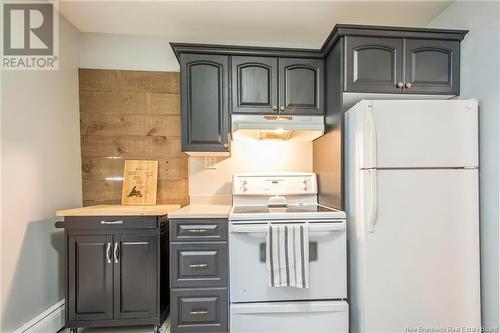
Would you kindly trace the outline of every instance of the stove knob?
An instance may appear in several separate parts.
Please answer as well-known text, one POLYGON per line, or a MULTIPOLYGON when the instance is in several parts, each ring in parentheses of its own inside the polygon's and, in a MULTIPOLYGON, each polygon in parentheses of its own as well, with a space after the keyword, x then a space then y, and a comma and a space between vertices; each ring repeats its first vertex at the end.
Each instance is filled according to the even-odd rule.
POLYGON ((304 191, 307 191, 308 189, 308 187, 306 183, 303 188, 304 191))
POLYGON ((248 181, 244 180, 241 185, 241 190, 242 192, 246 192, 248 190, 247 186, 247 182, 248 181))

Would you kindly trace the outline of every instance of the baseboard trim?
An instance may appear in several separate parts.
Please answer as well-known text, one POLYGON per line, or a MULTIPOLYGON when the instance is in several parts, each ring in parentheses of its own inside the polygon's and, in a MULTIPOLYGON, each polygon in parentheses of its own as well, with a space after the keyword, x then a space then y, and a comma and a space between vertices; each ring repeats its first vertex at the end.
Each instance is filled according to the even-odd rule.
POLYGON ((63 299, 32 319, 28 322, 13 332, 14 333, 38 333, 57 332, 64 327, 65 300, 63 299))

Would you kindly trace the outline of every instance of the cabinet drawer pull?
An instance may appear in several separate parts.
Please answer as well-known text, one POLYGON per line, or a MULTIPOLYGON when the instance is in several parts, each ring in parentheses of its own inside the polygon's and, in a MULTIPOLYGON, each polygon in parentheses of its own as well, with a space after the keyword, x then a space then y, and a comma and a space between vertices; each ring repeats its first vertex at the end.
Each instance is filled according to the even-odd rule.
POLYGON ((111 264, 111 243, 108 242, 107 245, 106 252, 106 256, 108 264, 111 264))
POLYGON ((194 310, 189 312, 191 313, 189 314, 194 315, 204 315, 208 314, 208 311, 206 310, 194 310))
POLYGON ((205 233, 209 230, 205 229, 188 229, 188 232, 195 233, 205 233))
POLYGON ((190 264, 189 267, 192 268, 207 268, 208 266, 208 264, 204 263, 202 264, 190 264))
POLYGON ((118 264, 118 243, 115 243, 114 246, 114 260, 115 264, 118 264))
POLYGON ((122 220, 112 221, 107 221, 103 220, 102 219, 101 224, 105 225, 112 224, 110 225, 117 224, 123 224, 123 221, 122 220))

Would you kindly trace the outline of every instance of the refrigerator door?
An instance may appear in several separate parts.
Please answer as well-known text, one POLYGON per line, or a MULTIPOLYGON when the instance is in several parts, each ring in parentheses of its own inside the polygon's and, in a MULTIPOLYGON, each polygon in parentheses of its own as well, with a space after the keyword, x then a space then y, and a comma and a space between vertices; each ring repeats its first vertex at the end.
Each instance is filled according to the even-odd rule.
POLYGON ((463 167, 474 167, 478 165, 478 100, 378 100, 370 101, 366 100, 360 102, 348 111, 353 121, 351 130, 355 130, 360 157, 360 168, 400 168, 463 167))
POLYGON ((457 169, 413 170, 366 170, 360 172, 358 186, 351 196, 360 200, 350 200, 348 210, 353 208, 357 211, 349 213, 350 285, 351 332, 382 333, 412 331, 419 328, 480 327, 479 211, 478 206, 478 171, 457 169))

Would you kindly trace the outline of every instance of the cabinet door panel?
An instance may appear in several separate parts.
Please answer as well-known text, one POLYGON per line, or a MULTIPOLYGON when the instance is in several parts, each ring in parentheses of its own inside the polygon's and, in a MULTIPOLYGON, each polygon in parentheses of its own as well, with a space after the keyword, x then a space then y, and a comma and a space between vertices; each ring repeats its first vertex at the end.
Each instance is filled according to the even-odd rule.
POLYGON ((323 83, 324 69, 324 63, 322 59, 307 59, 285 58, 279 58, 279 73, 280 105, 286 109, 280 113, 293 114, 301 114, 305 115, 312 114, 323 114, 323 103, 324 87, 323 83))
POLYGON ((406 64, 405 79, 406 83, 411 83, 411 87, 405 89, 405 93, 424 94, 448 94, 459 95, 459 41, 453 41, 421 40, 415 39, 406 39, 406 64))
POLYGON ((182 151, 218 152, 227 151, 224 145, 228 143, 228 124, 229 120, 228 107, 228 57, 217 55, 189 54, 182 54, 180 63, 181 69, 181 107, 182 129, 182 151))
POLYGON ((91 235, 86 236, 68 236, 68 289, 67 302, 68 316, 69 320, 101 320, 112 319, 113 315, 113 276, 112 263, 107 260, 111 254, 112 236, 104 235, 97 236, 91 235))
POLYGON ((114 275, 114 319, 150 318, 155 317, 158 297, 157 276, 157 235, 118 235, 114 237, 114 243, 117 244, 116 261, 113 257, 114 275))
POLYGON ((278 81, 277 75, 278 71, 277 67, 278 63, 277 58, 263 57, 247 57, 235 56, 231 58, 232 66, 232 102, 233 100, 232 112, 237 113, 276 113, 272 106, 277 107, 278 97, 277 95, 278 81))
POLYGON ((398 82, 403 82, 403 40, 391 38, 357 37, 351 37, 346 37, 346 51, 345 68, 346 74, 345 91, 350 92, 393 93, 401 93, 402 89, 397 86, 398 82))

